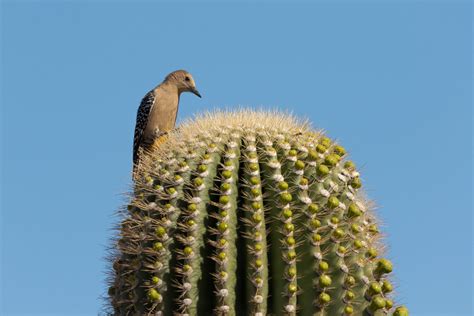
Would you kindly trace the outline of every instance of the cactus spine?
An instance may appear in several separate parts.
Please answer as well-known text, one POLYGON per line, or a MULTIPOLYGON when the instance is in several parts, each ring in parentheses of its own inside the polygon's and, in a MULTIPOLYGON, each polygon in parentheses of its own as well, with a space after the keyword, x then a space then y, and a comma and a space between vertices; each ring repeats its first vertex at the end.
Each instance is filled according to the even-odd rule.
POLYGON ((346 159, 345 149, 317 131, 285 114, 244 110, 238 112, 210 114, 182 125, 179 131, 172 133, 166 141, 143 159, 130 202, 124 213, 117 240, 109 291, 111 313, 118 315, 321 315, 409 315, 405 307, 393 307, 392 286, 387 276, 392 270, 392 262, 381 257, 380 235, 371 205, 360 191, 361 181, 354 164, 346 159))

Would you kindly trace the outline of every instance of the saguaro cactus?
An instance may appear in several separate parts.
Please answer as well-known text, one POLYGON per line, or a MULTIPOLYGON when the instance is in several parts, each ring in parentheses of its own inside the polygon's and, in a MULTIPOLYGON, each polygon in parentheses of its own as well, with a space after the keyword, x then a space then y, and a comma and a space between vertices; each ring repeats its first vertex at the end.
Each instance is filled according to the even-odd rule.
POLYGON ((381 257, 380 233, 370 203, 360 190, 362 183, 354 163, 346 159, 346 150, 318 131, 311 130, 307 125, 284 113, 244 111, 210 114, 184 124, 154 151, 143 155, 129 205, 124 212, 115 246, 109 292, 111 313, 117 315, 383 315, 409 315, 405 307, 395 307, 391 297, 393 288, 387 276, 392 270, 391 261, 381 257))

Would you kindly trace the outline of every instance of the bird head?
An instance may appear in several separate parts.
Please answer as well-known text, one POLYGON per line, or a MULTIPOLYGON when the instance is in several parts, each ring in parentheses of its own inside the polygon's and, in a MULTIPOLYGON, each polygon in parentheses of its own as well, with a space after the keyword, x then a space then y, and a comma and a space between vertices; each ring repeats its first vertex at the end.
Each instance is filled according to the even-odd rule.
POLYGON ((179 93, 184 92, 190 92, 194 94, 199 97, 202 97, 196 88, 195 82, 191 74, 188 72, 184 70, 178 70, 171 73, 165 78, 165 82, 167 82, 176 86, 178 90, 179 93))

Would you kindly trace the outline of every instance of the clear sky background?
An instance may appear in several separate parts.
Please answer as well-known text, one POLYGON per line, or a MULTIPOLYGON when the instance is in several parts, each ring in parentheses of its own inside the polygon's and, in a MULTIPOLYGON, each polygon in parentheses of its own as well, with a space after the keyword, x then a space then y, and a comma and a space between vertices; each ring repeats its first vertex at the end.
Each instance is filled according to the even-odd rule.
POLYGON ((377 201, 388 246, 388 256, 393 262, 399 302, 408 306, 412 315, 472 315, 472 87, 472 7, 469 1, 384 1, 238 2, 209 2, 15 1, 4 1, 2 5, 1 194, 1 315, 96 315, 101 309, 100 295, 105 291, 104 278, 108 265, 103 259, 115 219, 113 213, 124 201, 123 194, 130 186, 131 150, 136 110, 143 95, 173 70, 183 68, 192 73, 203 96, 201 100, 190 94, 182 95, 179 120, 209 109, 239 105, 277 107, 310 119, 316 127, 323 128, 346 147, 361 171, 368 194, 377 201))

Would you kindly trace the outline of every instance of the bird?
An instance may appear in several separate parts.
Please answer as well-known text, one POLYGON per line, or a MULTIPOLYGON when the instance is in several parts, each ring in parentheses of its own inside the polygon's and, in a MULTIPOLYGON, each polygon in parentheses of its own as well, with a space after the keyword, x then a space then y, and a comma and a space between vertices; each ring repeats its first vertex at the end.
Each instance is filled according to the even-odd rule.
POLYGON ((147 93, 142 99, 137 111, 133 147, 133 160, 134 172, 140 161, 139 153, 141 148, 145 150, 149 150, 157 139, 164 136, 170 131, 174 129, 176 121, 179 104, 180 95, 184 92, 190 92, 201 98, 201 95, 197 89, 192 75, 188 72, 184 70, 176 70, 167 75, 161 84, 158 85, 147 93))

